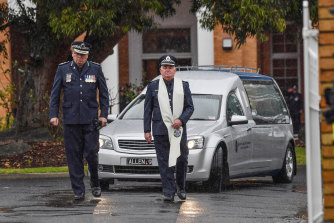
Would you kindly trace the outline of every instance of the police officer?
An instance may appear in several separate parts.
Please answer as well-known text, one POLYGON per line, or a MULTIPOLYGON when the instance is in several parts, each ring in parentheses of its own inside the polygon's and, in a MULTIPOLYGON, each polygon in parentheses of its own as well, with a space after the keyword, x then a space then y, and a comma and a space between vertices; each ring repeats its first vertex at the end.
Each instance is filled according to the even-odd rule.
POLYGON ((60 97, 61 90, 63 89, 63 102, 62 106, 63 112, 63 121, 64 141, 72 188, 74 192, 74 200, 81 200, 85 198, 84 171, 83 156, 87 160, 90 176, 90 184, 93 196, 97 197, 101 196, 101 189, 99 185, 98 174, 98 152, 99 148, 98 144, 99 132, 97 128, 98 124, 105 127, 107 120, 109 97, 105 79, 100 65, 90 61, 87 61, 90 48, 88 43, 76 41, 72 43, 72 53, 73 61, 66 62, 59 65, 55 77, 50 99, 50 123, 56 127, 59 122, 58 117, 60 97), (97 101, 97 88, 99 91, 99 104, 97 101), (99 105, 101 111, 98 119, 98 111, 99 105))
POLYGON ((297 135, 298 135, 300 129, 301 121, 300 122, 302 111, 303 113, 303 99, 301 94, 297 92, 297 88, 295 84, 293 87, 288 90, 289 94, 287 97, 288 98, 287 101, 288 105, 292 120, 293 120, 293 126, 294 134, 297 135))
POLYGON ((175 192, 182 201, 186 199, 185 187, 188 159, 188 149, 186 143, 187 139, 186 124, 193 112, 194 108, 188 82, 183 81, 174 77, 176 70, 175 66, 176 62, 176 58, 170 55, 159 58, 161 78, 150 83, 147 88, 144 107, 144 133, 145 138, 148 143, 152 143, 151 123, 157 157, 162 184, 164 201, 173 201, 175 192), (175 165, 176 179, 176 183, 174 176, 174 167, 175 165))

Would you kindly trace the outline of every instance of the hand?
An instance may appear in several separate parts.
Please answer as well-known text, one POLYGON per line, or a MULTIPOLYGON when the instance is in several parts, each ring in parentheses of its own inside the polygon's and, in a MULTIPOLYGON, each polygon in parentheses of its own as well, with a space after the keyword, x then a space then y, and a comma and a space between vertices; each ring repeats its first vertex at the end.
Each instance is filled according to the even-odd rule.
POLYGON ((172 125, 173 128, 177 130, 182 126, 182 121, 180 119, 176 119, 176 121, 175 119, 172 125))
POLYGON ((152 137, 151 133, 147 132, 149 133, 145 133, 144 138, 145 136, 145 140, 149 143, 153 142, 152 141, 152 137))
POLYGON ((106 126, 107 124, 107 119, 103 117, 101 117, 100 116, 99 121, 101 121, 102 125, 102 127, 106 126))
POLYGON ((58 126, 59 122, 59 119, 56 117, 50 119, 50 123, 54 126, 58 126))

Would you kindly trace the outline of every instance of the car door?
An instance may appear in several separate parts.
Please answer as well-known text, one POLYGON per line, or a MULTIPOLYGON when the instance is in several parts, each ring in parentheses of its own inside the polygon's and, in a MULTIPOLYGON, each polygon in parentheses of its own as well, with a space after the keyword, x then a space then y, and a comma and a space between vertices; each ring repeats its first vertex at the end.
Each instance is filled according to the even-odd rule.
MULTIPOLYGON (((250 167, 252 160, 251 161, 252 155, 252 144, 251 137, 252 139, 251 132, 252 129, 249 123, 245 124, 230 125, 229 130, 231 134, 232 139, 229 146, 229 166, 231 175, 236 175, 247 172, 250 167)), ((235 91, 231 91, 227 98, 226 105, 226 120, 228 124, 230 122, 233 115, 245 116, 244 110, 237 95, 235 91)))
POLYGON ((251 104, 252 116, 256 124, 253 128, 253 163, 252 167, 254 170, 258 169, 261 171, 272 169, 274 163, 277 163, 285 149, 283 128, 279 126, 289 121, 287 111, 281 98, 280 93, 272 80, 248 80, 243 82, 251 104))

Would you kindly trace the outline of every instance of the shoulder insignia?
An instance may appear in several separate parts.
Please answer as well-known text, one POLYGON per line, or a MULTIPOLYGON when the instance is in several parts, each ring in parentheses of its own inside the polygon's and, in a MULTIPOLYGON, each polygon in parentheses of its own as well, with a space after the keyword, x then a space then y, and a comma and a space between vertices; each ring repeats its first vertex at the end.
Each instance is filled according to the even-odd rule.
POLYGON ((71 61, 65 61, 67 62, 60 63, 59 66, 64 65, 70 62, 71 61))
POLYGON ((92 61, 90 61, 91 63, 96 65, 100 66, 100 64, 92 61))

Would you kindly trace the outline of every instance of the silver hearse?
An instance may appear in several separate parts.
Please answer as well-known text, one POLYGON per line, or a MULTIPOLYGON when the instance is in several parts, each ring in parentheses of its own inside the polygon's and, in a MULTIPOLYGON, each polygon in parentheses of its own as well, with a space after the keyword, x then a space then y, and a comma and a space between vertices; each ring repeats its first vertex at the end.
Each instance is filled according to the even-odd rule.
MULTIPOLYGON (((274 182, 290 183, 296 173, 296 161, 292 122, 286 103, 278 86, 273 78, 255 73, 250 69, 235 67, 198 68, 186 69, 176 72, 176 77, 189 82, 195 110, 187 124, 188 136, 189 159, 187 177, 187 182, 195 181, 200 182, 211 192, 220 192, 223 187, 229 184, 230 179, 254 176, 272 176, 274 182)), ((144 140, 143 121, 144 102, 146 89, 134 99, 114 121, 100 131, 99 174, 102 189, 107 187, 116 180, 155 180, 160 179, 157 159, 153 143, 149 144, 144 140)))

